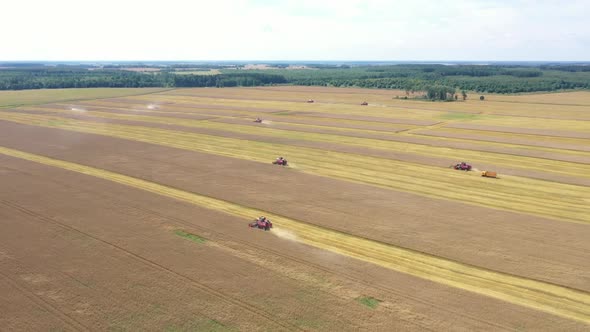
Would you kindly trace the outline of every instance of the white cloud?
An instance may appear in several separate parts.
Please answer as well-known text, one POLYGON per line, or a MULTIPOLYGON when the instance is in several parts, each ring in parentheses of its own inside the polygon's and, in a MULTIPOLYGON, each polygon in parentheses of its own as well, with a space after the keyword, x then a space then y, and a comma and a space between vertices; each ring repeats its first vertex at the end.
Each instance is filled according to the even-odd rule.
POLYGON ((446 0, 434 1, 344 0, 336 1, 314 0, 227 0, 205 1, 173 0, 104 0, 100 1, 66 0, 20 0, 5 4, 0 29, 4 32, 0 49, 0 60, 65 60, 134 60, 151 59, 174 60, 254 59, 307 60, 587 60, 590 53, 590 27, 585 14, 590 6, 590 0, 555 1, 507 0, 490 1, 446 0))

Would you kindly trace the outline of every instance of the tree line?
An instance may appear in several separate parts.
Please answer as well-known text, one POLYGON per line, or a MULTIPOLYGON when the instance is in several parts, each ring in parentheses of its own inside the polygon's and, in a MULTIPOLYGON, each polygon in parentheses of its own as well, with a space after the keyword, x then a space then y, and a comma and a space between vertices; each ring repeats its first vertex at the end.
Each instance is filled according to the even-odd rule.
POLYGON ((316 66, 312 69, 290 70, 278 65, 275 69, 263 70, 222 69, 219 74, 211 75, 186 74, 180 75, 165 69, 158 72, 134 72, 111 68, 93 68, 86 65, 77 67, 68 65, 49 67, 39 64, 11 64, 12 68, 0 69, 0 90, 71 88, 112 87, 221 87, 256 86, 277 84, 394 89, 425 91, 434 87, 443 87, 487 93, 512 93, 542 91, 552 91, 566 89, 590 89, 590 66, 569 64, 565 65, 548 65, 533 67, 500 65, 488 66, 458 65, 451 66, 437 65, 402 65, 316 66))
POLYGON ((26 70, 16 69, 14 70, 0 70, 0 90, 44 89, 109 87, 116 88, 129 87, 133 88, 142 87, 224 87, 247 86, 256 86, 272 84, 283 84, 288 83, 284 76, 260 73, 252 73, 244 72, 213 75, 179 75, 171 73, 139 73, 127 71, 121 71, 97 70, 93 71, 83 70, 54 70, 40 69, 26 70))

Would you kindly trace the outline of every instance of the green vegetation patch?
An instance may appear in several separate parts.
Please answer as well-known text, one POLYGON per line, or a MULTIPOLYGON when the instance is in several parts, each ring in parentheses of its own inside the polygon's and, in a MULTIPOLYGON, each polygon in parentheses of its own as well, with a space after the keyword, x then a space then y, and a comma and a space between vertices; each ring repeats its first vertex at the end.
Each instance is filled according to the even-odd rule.
POLYGON ((46 124, 49 126, 60 126, 68 124, 64 121, 58 120, 51 120, 46 122, 46 124))
POLYGON ((481 117, 479 114, 465 113, 454 112, 450 112, 440 116, 440 118, 448 120, 472 120, 477 119, 481 117))
POLYGON ((174 233, 177 235, 190 240, 197 243, 202 244, 207 242, 207 239, 206 239, 194 234, 186 232, 182 230, 176 230, 174 233))
POLYGON ((362 304, 372 309, 375 309, 382 301, 372 297, 368 297, 364 296, 366 297, 360 297, 356 298, 357 301, 362 304))

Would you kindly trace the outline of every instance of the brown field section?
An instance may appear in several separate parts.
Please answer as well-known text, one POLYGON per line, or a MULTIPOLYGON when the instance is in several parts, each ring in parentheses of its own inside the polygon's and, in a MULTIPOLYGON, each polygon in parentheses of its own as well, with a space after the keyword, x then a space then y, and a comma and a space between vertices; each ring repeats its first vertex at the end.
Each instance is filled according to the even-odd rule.
POLYGON ((259 232, 245 229, 241 220, 122 186, 49 167, 0 156, 3 175, 12 179, 4 182, 10 193, 0 193, 2 235, 1 277, 11 286, 10 291, 24 305, 15 307, 13 297, 2 297, 0 308, 10 308, 11 315, 0 318, 4 327, 11 329, 125 330, 129 329, 232 330, 362 329, 379 330, 399 329, 410 330, 511 330, 521 328, 550 331, 559 327, 581 332, 585 325, 425 281, 338 256, 328 255, 317 250, 259 232), (176 228, 191 231, 207 238, 206 243, 195 243, 175 235, 176 228), (357 302, 356 297, 376 294, 382 302, 374 311, 357 302), (33 198, 29 189, 46 190, 54 194, 33 198), (23 241, 16 234, 23 234, 35 239, 35 246, 23 241), (363 281, 371 277, 371 286, 363 281))
POLYGON ((9 125, 1 127, 6 136, 1 136, 3 146, 133 176, 244 205, 365 237, 492 269, 590 290, 590 258, 583 252, 590 252, 590 244, 586 240, 590 235, 590 228, 585 225, 556 223, 550 220, 431 199, 403 193, 313 176, 256 163, 98 136, 64 132, 58 130, 9 125), (359 221, 370 215, 371 228, 359 221), (561 231, 555 235, 555 227, 561 231))
POLYGON ((516 330, 583 331, 590 325, 590 229, 587 223, 590 181, 586 171, 590 160, 590 92, 519 96, 487 96, 486 101, 439 103, 392 99, 403 91, 274 86, 270 88, 180 89, 134 96, 117 91, 108 99, 76 101, 46 93, 23 102, 38 105, 0 111, 0 307, 0 330, 156 330, 253 331, 304 330, 441 331, 516 330), (445 168, 466 154, 477 168, 499 171, 501 179, 487 179, 445 168), (276 227, 269 233, 246 228, 247 222, 261 212, 275 217, 276 227), (293 167, 283 168, 271 165, 269 160, 285 152, 293 167), (367 297, 377 299, 374 309, 365 305, 367 297), (257 115, 264 118, 263 125, 251 122, 257 115), (370 106, 357 105, 366 99, 370 106))

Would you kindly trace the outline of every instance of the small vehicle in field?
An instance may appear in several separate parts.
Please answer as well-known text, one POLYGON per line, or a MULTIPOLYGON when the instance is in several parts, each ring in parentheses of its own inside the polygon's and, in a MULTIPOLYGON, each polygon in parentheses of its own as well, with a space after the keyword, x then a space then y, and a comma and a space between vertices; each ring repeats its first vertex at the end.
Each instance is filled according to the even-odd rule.
POLYGON ((250 228, 255 228, 260 229, 265 231, 269 231, 273 226, 271 220, 263 216, 260 217, 253 221, 255 222, 248 223, 250 228))
POLYGON ((314 103, 314 100, 312 99, 310 99, 306 102, 309 103, 314 103))
POLYGON ((493 171, 482 171, 481 174, 482 177, 484 177, 497 178, 497 173, 493 171))
POLYGON ((362 106, 367 106, 368 104, 369 103, 365 101, 360 104, 362 106))
POLYGON ((253 121, 256 123, 262 123, 263 120, 261 118, 257 118, 253 121))
POLYGON ((287 160, 282 157, 277 158, 275 161, 271 162, 276 165, 285 166, 289 165, 288 164, 287 160))
POLYGON ((464 162, 462 162, 457 164, 456 164, 452 166, 455 170, 457 170, 470 171, 472 168, 472 166, 464 162))

